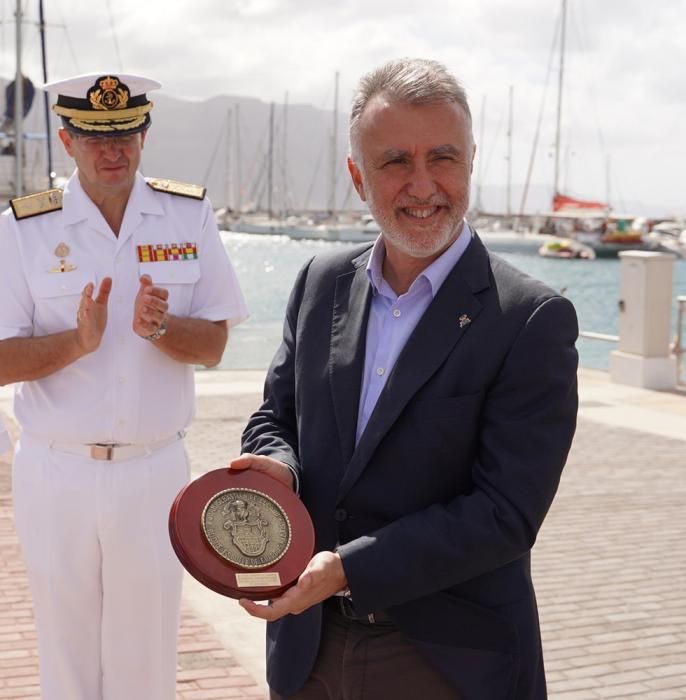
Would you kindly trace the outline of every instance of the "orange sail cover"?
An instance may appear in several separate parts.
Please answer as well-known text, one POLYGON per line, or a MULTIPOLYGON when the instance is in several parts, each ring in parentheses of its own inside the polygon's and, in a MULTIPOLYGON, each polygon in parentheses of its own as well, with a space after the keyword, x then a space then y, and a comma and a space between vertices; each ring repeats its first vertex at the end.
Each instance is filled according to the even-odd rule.
POLYGON ((585 210, 590 209, 606 210, 610 207, 604 202, 580 200, 557 193, 556 193, 553 199, 553 211, 571 211, 581 209, 585 210))

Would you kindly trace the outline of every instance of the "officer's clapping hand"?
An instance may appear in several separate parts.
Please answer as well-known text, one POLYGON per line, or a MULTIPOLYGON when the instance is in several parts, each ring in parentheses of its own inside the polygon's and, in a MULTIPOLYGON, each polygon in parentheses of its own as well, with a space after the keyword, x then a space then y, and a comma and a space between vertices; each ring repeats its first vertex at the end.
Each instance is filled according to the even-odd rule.
POLYGON ((144 338, 156 332, 167 314, 168 308, 168 290, 153 285, 150 275, 144 275, 139 278, 140 287, 135 300, 133 323, 133 329, 136 334, 144 338))
POLYGON ((77 339, 80 347, 87 353, 95 351, 99 346, 107 324, 107 305, 112 286, 112 281, 111 277, 105 277, 101 283, 96 297, 93 298, 95 287, 93 283, 88 283, 83 289, 77 313, 77 339))

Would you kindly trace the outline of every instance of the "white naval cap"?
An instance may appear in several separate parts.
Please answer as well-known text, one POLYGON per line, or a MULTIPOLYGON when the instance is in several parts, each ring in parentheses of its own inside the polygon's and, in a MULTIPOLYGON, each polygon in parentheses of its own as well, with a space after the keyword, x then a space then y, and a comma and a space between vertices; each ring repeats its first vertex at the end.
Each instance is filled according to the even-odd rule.
POLYGON ((159 82, 142 76, 118 73, 91 73, 44 84, 43 89, 57 96, 57 101, 52 110, 61 117, 64 125, 68 129, 82 135, 113 136, 139 132, 147 129, 150 124, 149 113, 153 106, 152 102, 148 100, 146 92, 162 87, 159 82))

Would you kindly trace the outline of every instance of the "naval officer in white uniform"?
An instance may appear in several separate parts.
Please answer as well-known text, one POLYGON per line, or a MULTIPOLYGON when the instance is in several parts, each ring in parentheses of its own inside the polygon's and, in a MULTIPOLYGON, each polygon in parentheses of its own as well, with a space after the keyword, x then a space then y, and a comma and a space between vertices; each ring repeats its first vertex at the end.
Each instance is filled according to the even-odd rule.
POLYGON ((21 428, 13 466, 13 490, 17 528, 31 584, 38 632, 42 700, 173 700, 175 696, 176 645, 182 574, 169 542, 167 520, 171 502, 190 474, 182 437, 194 411, 193 365, 215 366, 223 355, 229 328, 247 317, 246 307, 235 274, 219 238, 212 209, 203 188, 167 180, 147 180, 137 172, 153 106, 145 93, 160 86, 158 82, 131 75, 94 73, 45 86, 58 97, 54 110, 62 119, 60 140, 77 167, 65 188, 19 198, 0 217, 0 384, 16 383, 15 414, 21 428))

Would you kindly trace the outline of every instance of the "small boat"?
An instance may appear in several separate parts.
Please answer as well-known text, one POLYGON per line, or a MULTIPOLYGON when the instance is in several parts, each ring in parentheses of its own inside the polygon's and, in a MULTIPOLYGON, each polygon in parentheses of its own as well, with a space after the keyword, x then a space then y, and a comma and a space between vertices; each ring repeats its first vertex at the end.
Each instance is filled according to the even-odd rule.
POLYGON ((628 249, 642 248, 644 243, 642 233, 638 231, 630 229, 631 230, 620 230, 610 231, 600 236, 600 242, 603 244, 614 244, 623 246, 627 246, 628 249))
POLYGON ((595 259, 596 255, 592 248, 575 240, 566 238, 557 238, 547 241, 539 248, 538 252, 541 257, 565 259, 579 259, 590 260, 595 259))

